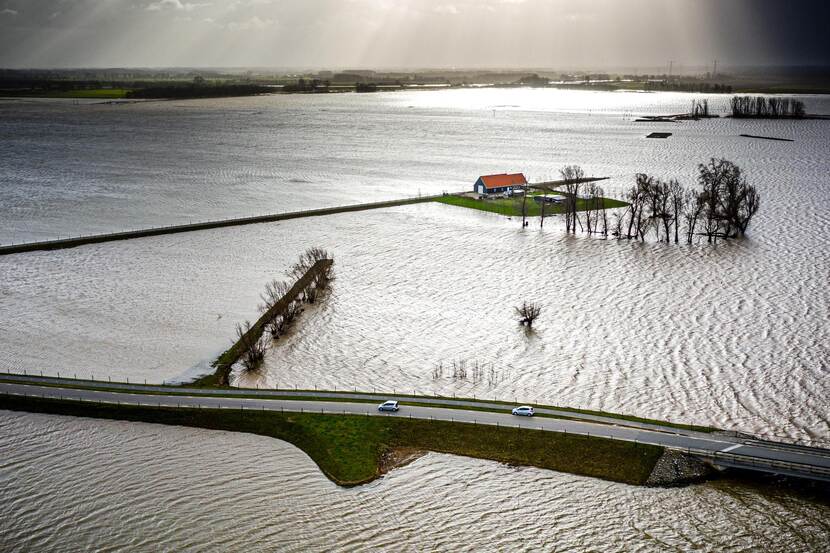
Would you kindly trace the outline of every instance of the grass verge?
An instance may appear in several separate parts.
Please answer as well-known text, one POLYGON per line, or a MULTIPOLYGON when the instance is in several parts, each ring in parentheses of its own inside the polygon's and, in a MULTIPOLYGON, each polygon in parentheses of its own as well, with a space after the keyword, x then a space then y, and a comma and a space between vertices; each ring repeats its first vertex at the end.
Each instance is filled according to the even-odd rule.
POLYGON ((326 476, 339 485, 348 486, 366 483, 381 475, 381 456, 396 449, 426 450, 491 460, 517 465, 531 466, 636 485, 644 484, 663 451, 661 447, 590 437, 534 430, 438 421, 413 420, 393 417, 283 413, 250 410, 163 408, 102 404, 26 397, 8 396, 1 399, 0 408, 20 411, 144 422, 249 433, 283 439, 307 453, 326 476))

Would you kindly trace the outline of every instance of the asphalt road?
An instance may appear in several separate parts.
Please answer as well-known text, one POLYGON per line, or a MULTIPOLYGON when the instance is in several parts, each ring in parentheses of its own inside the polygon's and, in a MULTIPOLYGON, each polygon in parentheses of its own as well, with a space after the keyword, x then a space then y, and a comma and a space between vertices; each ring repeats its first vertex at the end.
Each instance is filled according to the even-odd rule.
MULTIPOLYGON (((273 395, 260 398, 218 397, 215 390, 200 391, 188 390, 188 395, 169 395, 88 389, 76 389, 8 381, 0 383, 0 393, 96 402, 194 408, 215 408, 326 413, 352 415, 406 417, 514 427, 578 434, 656 445, 681 450, 711 460, 719 465, 792 475, 830 481, 830 450, 792 446, 788 444, 750 440, 697 432, 682 431, 667 427, 657 430, 582 420, 569 420, 544 417, 517 417, 510 414, 503 405, 497 405, 505 412, 489 412, 439 406, 407 405, 404 397, 398 413, 379 413, 375 404, 338 401, 283 399, 273 395)), ((128 385, 140 390, 144 385, 128 385)), ((171 387, 167 391, 180 391, 171 387)), ((487 404, 474 403, 479 407, 487 404)), ((0 396, 0 409, 3 402, 0 396)))
MULTIPOLYGON (((185 386, 114 382, 103 380, 96 381, 46 376, 0 373, 0 381, 5 380, 35 384, 64 385, 70 387, 76 387, 123 390, 128 391, 188 394, 203 396, 256 396, 266 398, 295 397, 307 397, 314 400, 325 399, 352 399, 360 401, 383 401, 392 397, 406 401, 410 399, 418 403, 442 406, 482 408, 493 410, 504 410, 508 408, 502 403, 480 399, 454 399, 443 397, 418 396, 417 400, 409 397, 399 397, 394 394, 367 392, 291 390, 222 388, 218 389, 204 388, 190 388, 185 386)), ((561 409, 534 406, 537 413, 542 414, 651 430, 677 432, 685 434, 707 437, 709 433, 663 425, 577 412, 561 409)), ((402 395, 408 393, 402 389, 402 395)))

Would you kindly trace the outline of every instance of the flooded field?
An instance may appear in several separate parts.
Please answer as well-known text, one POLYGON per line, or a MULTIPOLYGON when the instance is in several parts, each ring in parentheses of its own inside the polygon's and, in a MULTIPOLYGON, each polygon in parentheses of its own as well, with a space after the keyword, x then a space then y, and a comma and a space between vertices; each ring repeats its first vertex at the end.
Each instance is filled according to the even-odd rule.
MULTIPOLYGON (((556 175, 561 165, 580 163, 588 175, 610 176, 628 183, 635 172, 646 171, 660 176, 693 178, 696 164, 715 156, 731 157, 753 175, 799 174, 815 170, 828 146, 827 121, 743 121, 715 120, 669 124, 631 123, 636 115, 688 112, 693 99, 708 98, 712 110, 725 110, 730 96, 671 93, 650 94, 518 89, 415 91, 368 94, 293 95, 112 105, 76 100, 1 100, 0 108, 0 243, 235 217, 469 189, 480 174, 521 171, 535 180, 556 175), (740 137, 740 133, 798 139, 795 144, 773 143, 740 137), (664 141, 644 139, 651 131, 670 131, 674 136, 664 141), (750 168, 748 160, 764 165, 750 168), (787 164, 774 163, 786 155, 787 164)), ((830 101, 820 96, 805 96, 806 111, 830 114, 830 101)))
MULTIPOLYGON (((317 245, 334 254, 336 277, 330 296, 302 314, 293 331, 270 348, 263 373, 236 378, 238 384, 439 393, 576 406, 735 429, 781 439, 830 446, 830 309, 828 229, 830 121, 772 122, 716 120, 667 124, 634 124, 631 114, 681 112, 696 95, 484 90, 358 95, 276 97, 113 106, 0 102, 0 130, 13 138, 0 142, 0 243, 52 236, 357 202, 469 188, 480 173, 518 170, 537 178, 555 176, 562 164, 580 163, 588 174, 611 177, 605 188, 618 195, 640 170, 692 185, 697 164, 721 155, 740 165, 763 198, 747 239, 711 246, 622 242, 566 235, 557 220, 522 230, 516 220, 437 203, 0 257, 0 369, 157 382, 205 373, 211 360, 230 344, 235 322, 258 317, 259 295, 268 279, 280 277, 303 249, 317 245), (540 301, 544 311, 532 333, 520 328, 511 311, 524 300, 540 301), (744 139, 741 133, 795 138, 793 143, 744 139), (643 138, 656 129, 674 134, 662 142, 643 138), (160 129, 172 116, 179 124, 160 129)), ((63 524, 81 523, 73 549, 96 543, 123 517, 134 517, 113 534, 122 548, 198 549, 208 539, 303 549, 331 522, 331 542, 346 548, 382 548, 419 537, 428 549, 519 547, 618 550, 818 550, 828 539, 827 506, 722 482, 678 490, 644 490, 536 470, 517 470, 491 463, 432 454, 366 488, 338 491, 299 451, 279 442, 248 436, 14 414, 2 415, 3 502, 12 505, 1 536, 16 547, 61 549, 47 524, 55 512, 69 513, 63 524), (43 516, 26 537, 14 529, 35 489, 43 516), (158 513, 134 482, 158 481, 171 509, 158 513), (108 512, 105 492, 117 482, 125 487, 117 508, 108 512), (204 474, 227 474, 220 464, 232 462, 236 477, 221 482, 204 474), (524 499, 538 507, 531 516, 522 516, 524 499), (37 478, 58 481, 66 473, 68 482, 37 486, 37 478), (402 501, 406 508, 392 511, 382 506, 402 501), (174 522, 195 516, 192 529, 174 522), (198 506, 216 502, 220 515, 198 506), (97 507, 81 504, 84 489, 97 507), (95 470, 112 477, 92 482, 95 470), (140 529, 162 526, 155 537, 140 529)), ((806 96, 808 111, 830 112, 830 102, 806 96)))

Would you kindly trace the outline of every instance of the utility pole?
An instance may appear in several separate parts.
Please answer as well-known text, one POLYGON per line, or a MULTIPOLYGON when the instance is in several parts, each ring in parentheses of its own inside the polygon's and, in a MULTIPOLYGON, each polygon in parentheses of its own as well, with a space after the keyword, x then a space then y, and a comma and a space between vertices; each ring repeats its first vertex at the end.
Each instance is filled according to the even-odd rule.
POLYGON ((713 60, 713 67, 712 78, 715 78, 717 74, 717 59, 713 60))
POLYGON ((670 79, 672 75, 673 65, 673 60, 670 60, 669 63, 669 70, 668 74, 669 78, 670 79))

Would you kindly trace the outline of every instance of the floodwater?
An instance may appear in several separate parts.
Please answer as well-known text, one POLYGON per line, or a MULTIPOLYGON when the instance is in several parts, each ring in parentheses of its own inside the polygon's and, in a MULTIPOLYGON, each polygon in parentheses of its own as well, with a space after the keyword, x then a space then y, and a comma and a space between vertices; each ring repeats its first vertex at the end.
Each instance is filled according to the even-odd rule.
POLYGON ((0 459, 3 505, 0 520, 0 548, 4 551, 326 551, 337 550, 360 551, 542 551, 664 552, 669 551, 745 552, 825 551, 830 537, 830 506, 806 501, 788 492, 722 482, 677 489, 640 488, 531 468, 514 468, 496 463, 431 453, 371 484, 344 490, 325 479, 307 455, 283 442, 258 436, 134 423, 0 412, 0 450, 12 453, 0 459))
MULTIPOLYGON (((635 172, 645 171, 664 177, 693 177, 696 164, 723 155, 762 166, 743 165, 753 175, 799 174, 816 170, 828 151, 827 121, 732 122, 727 120, 669 124, 631 123, 634 115, 682 112, 703 95, 672 93, 648 94, 517 89, 486 89, 400 92, 369 94, 290 95, 112 105, 98 102, 47 100, 0 100, 0 243, 5 243, 278 212, 469 189, 479 174, 520 170, 533 179, 556 177, 561 165, 580 163, 588 175, 609 176, 628 184, 635 172), (795 145, 740 138, 740 133, 799 139, 795 145), (644 136, 655 130, 674 132, 669 140, 646 140, 644 136), (772 163, 782 155, 788 156, 786 165, 772 163)), ((830 114, 830 100, 820 96, 803 97, 809 112, 830 114)), ((712 110, 725 109, 729 96, 707 96, 712 110)))
MULTIPOLYGON (((239 384, 428 392, 577 406, 728 428, 791 441, 829 446, 830 307, 828 229, 830 122, 697 121, 670 125, 631 123, 632 114, 682 112, 696 95, 568 92, 544 90, 467 90, 363 95, 299 96, 113 105, 0 101, 0 242, 343 204, 469 188, 479 173, 520 170, 535 178, 552 177, 566 163, 579 163, 614 195, 630 185, 639 170, 693 184, 697 164, 720 155, 738 163, 762 194, 762 206, 745 241, 687 246, 567 237, 556 219, 522 230, 516 220, 435 203, 0 257, 0 369, 159 382, 201 373, 230 342, 235 322, 257 317, 258 295, 269 278, 280 277, 302 250, 315 244, 333 252, 336 276, 330 296, 305 311, 290 334, 272 345, 262 374, 239 378, 239 384), (545 309, 532 334, 517 325, 511 309, 523 300, 539 301, 545 309), (740 133, 795 138, 793 143, 740 138, 740 133), (667 140, 644 139, 654 129, 675 133, 667 140)), ((338 491, 303 455, 284 443, 247 436, 101 422, 12 414, 2 416, 3 503, 11 505, 2 535, 23 548, 63 549, 45 522, 60 514, 82 525, 66 549, 113 542, 116 549, 204 549, 204 540, 232 539, 255 548, 300 548, 311 538, 313 549, 379 547, 401 542, 421 549, 541 548, 563 550, 819 550, 828 542, 827 509, 797 498, 721 483, 676 490, 646 490, 536 470, 516 470, 491 463, 432 454, 366 488, 338 491), (88 478, 98 470, 129 489, 111 512, 103 514, 111 486, 88 478), (156 497, 140 490, 149 477, 163 483, 156 497), (231 481, 216 466, 231 462, 237 472, 231 481), (84 489, 100 506, 82 505, 84 489), (29 496, 39 497, 40 508, 26 506, 29 496), (34 511, 44 512, 41 524, 29 519, 34 511), (28 473, 33 458, 45 468, 28 473), (157 502, 170 503, 170 512, 159 512, 157 502), (524 499, 537 508, 524 516, 524 499)), ((807 96, 808 111, 829 113, 830 101, 807 96)), ((726 97, 710 97, 710 105, 726 104, 726 97)))

